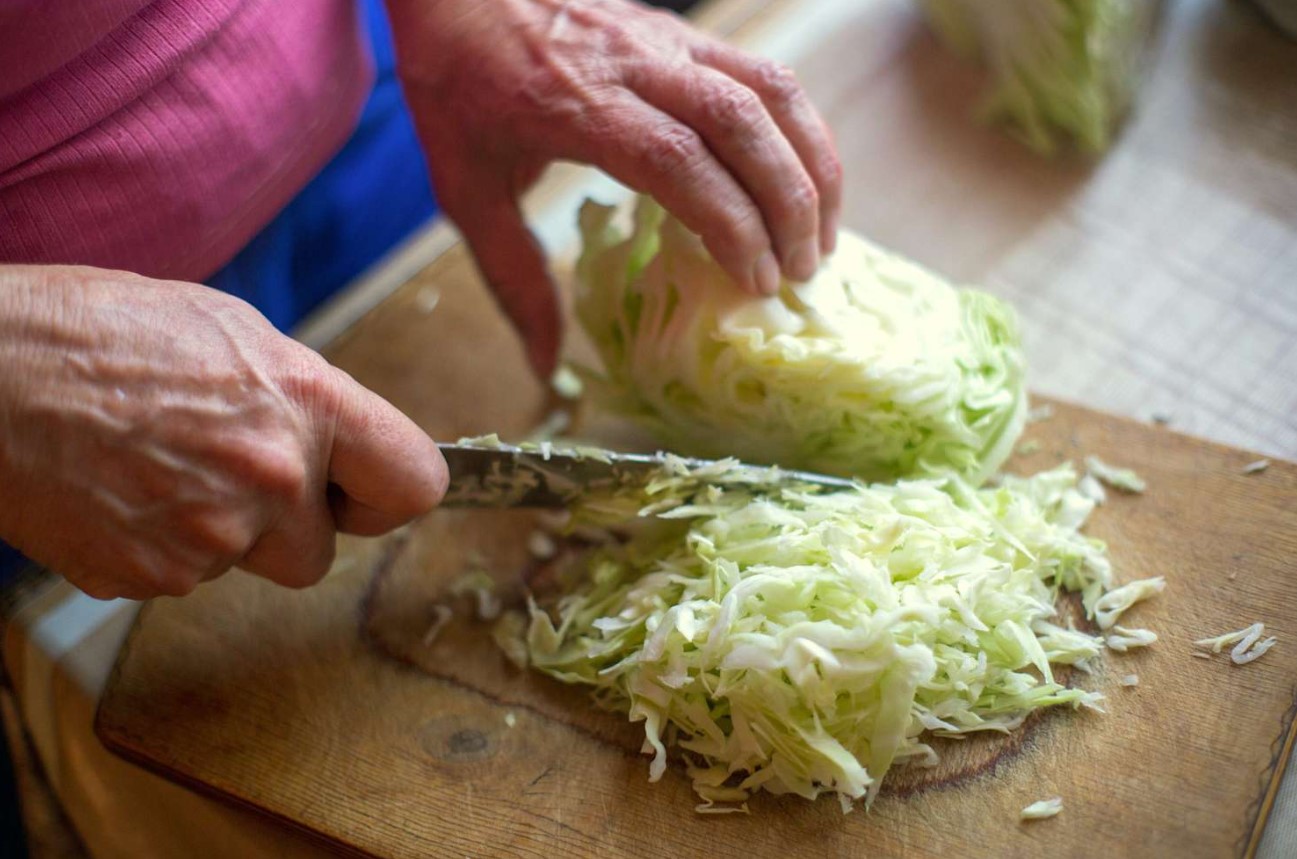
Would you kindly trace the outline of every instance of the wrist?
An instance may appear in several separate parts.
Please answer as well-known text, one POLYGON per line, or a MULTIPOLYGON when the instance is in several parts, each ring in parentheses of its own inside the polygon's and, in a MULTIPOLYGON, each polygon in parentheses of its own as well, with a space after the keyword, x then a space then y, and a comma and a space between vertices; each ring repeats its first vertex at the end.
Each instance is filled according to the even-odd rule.
POLYGON ((55 288, 42 289, 49 279, 49 266, 32 266, 2 265, 0 269, 0 369, 0 431, 11 424, 13 417, 12 411, 28 373, 24 372, 34 348, 33 335, 50 327, 51 306, 55 303, 55 288))
POLYGON ((32 330, 43 326, 42 319, 46 314, 40 306, 50 301, 36 288, 45 278, 45 266, 0 265, 0 393, 0 484, 7 489, 0 496, 0 539, 21 548, 19 519, 25 493, 20 490, 23 485, 15 453, 16 447, 14 435, 22 419, 22 403, 29 394, 29 386, 35 383, 30 369, 34 350, 31 341, 32 330))
POLYGON ((483 14, 480 0, 384 0, 388 12, 395 49, 397 74, 404 83, 426 86, 443 79, 447 71, 463 61, 468 46, 473 43, 472 34, 489 23, 490 16, 483 14))

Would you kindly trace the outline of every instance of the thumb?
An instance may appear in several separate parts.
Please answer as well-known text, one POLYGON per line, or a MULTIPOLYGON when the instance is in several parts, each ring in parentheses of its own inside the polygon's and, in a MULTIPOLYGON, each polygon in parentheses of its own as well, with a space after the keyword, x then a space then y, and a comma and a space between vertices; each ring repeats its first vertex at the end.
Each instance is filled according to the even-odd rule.
POLYGON ((394 406, 359 384, 341 370, 336 370, 343 384, 329 464, 330 500, 339 531, 371 536, 390 531, 428 512, 443 498, 448 482, 448 470, 442 455, 431 438, 394 406))
POLYGON ((522 338, 530 365, 540 379, 547 381, 556 368, 562 324, 557 291, 547 269, 543 251, 526 225, 516 200, 503 191, 484 196, 480 194, 464 205, 447 205, 447 211, 455 221, 473 254, 480 271, 498 303, 522 338))

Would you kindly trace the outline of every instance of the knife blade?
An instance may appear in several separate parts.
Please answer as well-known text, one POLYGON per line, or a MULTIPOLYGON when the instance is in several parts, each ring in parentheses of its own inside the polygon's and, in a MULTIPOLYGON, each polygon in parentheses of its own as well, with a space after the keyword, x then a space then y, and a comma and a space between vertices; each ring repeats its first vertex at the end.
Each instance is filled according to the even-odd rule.
POLYGON ((727 463, 723 461, 675 457, 661 452, 653 454, 617 453, 594 448, 564 447, 543 444, 524 447, 504 444, 438 443, 450 471, 450 482, 441 506, 458 507, 523 507, 562 508, 586 493, 617 488, 643 486, 660 474, 666 462, 681 463, 704 482, 739 483, 770 489, 797 484, 807 484, 830 491, 840 491, 856 485, 849 479, 780 468, 727 463))

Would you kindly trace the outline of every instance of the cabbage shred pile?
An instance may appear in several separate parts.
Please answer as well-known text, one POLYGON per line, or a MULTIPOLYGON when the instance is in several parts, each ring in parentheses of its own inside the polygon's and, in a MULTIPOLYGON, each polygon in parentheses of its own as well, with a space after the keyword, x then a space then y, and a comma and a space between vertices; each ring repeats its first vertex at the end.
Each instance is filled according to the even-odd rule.
POLYGON ((998 487, 976 489, 957 476, 870 485, 827 495, 799 485, 772 492, 725 479, 732 462, 698 473, 669 460, 660 477, 643 491, 592 500, 575 511, 573 521, 586 530, 630 527, 629 538, 610 539, 574 564, 564 592, 548 605, 531 604, 525 649, 532 666, 565 682, 590 685, 601 702, 643 722, 652 780, 664 774, 669 745, 681 749, 704 811, 735 810, 756 790, 810 797, 835 792, 847 811, 855 799, 872 800, 889 768, 901 761, 934 762, 936 755, 926 737, 1013 730, 1041 707, 1096 705, 1101 695, 1066 686, 1053 676, 1056 664, 1086 668, 1102 651, 1103 639, 1075 629, 1055 613, 1059 591, 1079 591, 1088 615, 1112 583, 1104 545, 1077 532, 1094 504, 1075 490, 1076 476, 1069 464, 1030 478, 1005 477, 998 487))
POLYGON ((585 246, 578 267, 577 315, 598 349, 603 369, 584 372, 597 403, 646 427, 664 447, 680 454, 712 458, 733 456, 745 461, 878 481, 953 472, 979 484, 1006 459, 1025 422, 1024 362, 1014 312, 987 293, 955 288, 927 270, 843 231, 837 249, 808 284, 785 283, 777 296, 757 299, 740 291, 708 254, 699 239, 647 197, 640 197, 629 236, 613 224, 613 209, 588 202, 580 214, 585 246))

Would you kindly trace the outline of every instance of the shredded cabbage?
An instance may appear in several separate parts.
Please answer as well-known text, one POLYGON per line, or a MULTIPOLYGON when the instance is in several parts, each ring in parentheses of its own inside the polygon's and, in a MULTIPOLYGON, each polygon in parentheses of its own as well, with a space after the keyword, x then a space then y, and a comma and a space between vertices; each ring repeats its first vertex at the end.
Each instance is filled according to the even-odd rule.
POLYGON ((1093 477, 1114 488, 1130 493, 1136 494, 1143 493, 1148 488, 1146 483, 1133 469, 1112 466, 1095 456, 1087 456, 1085 461, 1088 471, 1087 477, 1093 477))
POLYGON ((1100 628, 1106 630, 1112 628, 1121 615, 1132 607, 1135 603, 1162 592, 1165 588, 1165 578, 1160 576, 1147 579, 1133 581, 1127 584, 1109 591, 1094 603, 1094 616, 1100 628))
POLYGON ((1130 105, 1138 79, 1139 61, 1156 16, 1157 0, 918 0, 936 34, 957 53, 980 59, 990 72, 992 81, 981 108, 988 119, 1005 122, 1026 144, 1043 153, 1053 153, 1061 138, 1073 140, 1083 151, 1100 152, 1108 147, 1119 121, 1130 105))
POLYGON ((453 611, 447 606, 438 604, 432 607, 433 619, 423 637, 421 642, 424 647, 430 647, 435 641, 444 627, 453 618, 453 611))
POLYGON ((613 209, 588 202, 580 214, 585 246, 578 267, 577 315, 599 351, 603 371, 584 370, 591 393, 601 405, 648 428, 664 447, 683 454, 713 458, 733 455, 743 460, 870 480, 890 480, 951 470, 978 484, 1008 457, 1025 421, 1024 361, 1014 313, 1006 304, 983 292, 954 288, 931 272, 842 231, 837 249, 808 284, 784 284, 777 296, 762 299, 743 294, 710 257, 700 240, 648 198, 640 197, 628 237, 613 225, 613 209))
POLYGON ((1102 505, 1107 503, 1107 493, 1100 481, 1095 477, 1093 473, 1086 473, 1080 479, 1078 483, 1078 491, 1097 505, 1102 505))
POLYGON ((1263 472, 1270 466, 1270 459, 1260 459, 1249 463, 1242 468, 1242 474, 1249 475, 1263 472))
MULTIPOLYGON (((1014 730, 1033 712, 1054 705, 1097 707, 1102 695, 1059 682, 1054 666, 1086 667, 1103 651, 1104 639, 1061 623, 1054 605, 1061 590, 1079 591, 1089 616, 1113 582, 1105 546, 1077 532, 1094 505, 1075 490, 1076 476, 1070 464, 1027 478, 1006 476, 997 488, 974 489, 958 477, 869 485, 825 495, 802 485, 771 491, 726 476, 724 462, 700 476, 674 459, 646 490, 588 502, 574 511, 574 522, 618 531, 562 572, 560 594, 530 602, 525 655, 532 666, 560 680, 592 686, 598 700, 643 723, 652 780, 663 776, 669 745, 680 748, 704 810, 733 809, 757 790, 808 797, 835 792, 846 810, 853 799, 871 800, 894 763, 937 759, 927 737, 1014 730)), ((523 620, 506 615, 515 632, 523 620)))
POLYGON ((1212 653, 1220 653, 1225 646, 1235 645, 1231 653, 1231 661, 1235 664, 1247 664, 1261 657, 1276 643, 1276 638, 1272 636, 1263 640, 1260 638, 1265 632, 1264 623, 1257 622, 1243 629, 1211 638, 1202 639, 1195 642, 1196 646, 1210 648, 1212 653))
POLYGON ((482 620, 493 620, 500 616, 502 604, 495 592, 495 582, 483 568, 484 561, 474 558, 474 568, 464 573, 450 584, 449 593, 453 596, 471 595, 474 599, 474 603, 477 617, 482 620))
POLYGON ((1026 419, 1028 423, 1032 423, 1043 422, 1052 419, 1055 413, 1053 405, 1049 403, 1043 403, 1039 405, 1029 408, 1026 419))
POLYGON ((1146 647, 1154 643, 1159 639, 1155 632, 1145 629, 1129 629, 1116 624, 1105 639, 1107 647, 1112 650, 1120 652, 1126 652, 1133 648, 1146 647))
POLYGON ((1055 816, 1063 810, 1063 803, 1061 797, 1055 797, 1050 799, 1035 802, 1022 809, 1020 813, 1020 820, 1034 820, 1045 819, 1055 816))

